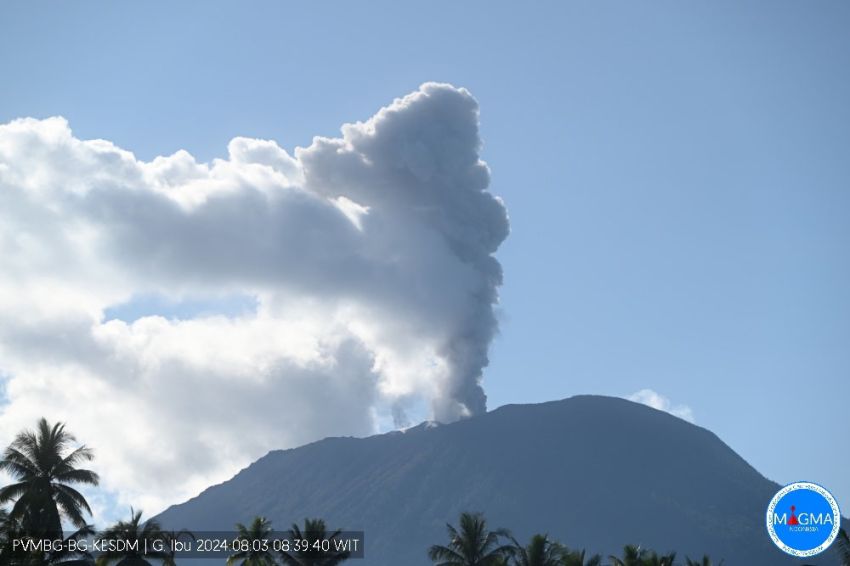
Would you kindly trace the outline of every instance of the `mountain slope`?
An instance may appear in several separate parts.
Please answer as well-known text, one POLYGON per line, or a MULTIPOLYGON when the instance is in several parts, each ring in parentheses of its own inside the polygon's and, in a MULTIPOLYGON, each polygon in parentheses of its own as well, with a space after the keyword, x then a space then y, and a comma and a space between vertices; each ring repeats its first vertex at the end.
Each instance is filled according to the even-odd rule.
MULTIPOLYGON (((522 541, 535 532, 548 533, 566 544, 608 554, 629 543, 696 556, 707 553, 731 566, 800 564, 776 550, 765 533, 763 519, 766 506, 777 488, 710 432, 662 412, 621 399, 583 395, 561 401, 532 405, 509 405, 473 419, 435 427, 421 425, 410 430, 365 438, 330 438, 295 449, 271 452, 225 483, 210 488, 188 502, 170 508, 158 517, 167 526, 197 530, 232 529, 233 523, 264 514, 280 529, 306 517, 324 517, 331 526, 365 531, 366 557, 362 565, 427 565, 426 549, 432 544, 445 542, 445 522, 455 522, 460 511, 483 511, 491 525, 508 527, 522 541)), ((811 563, 830 565, 832 557, 811 563)))

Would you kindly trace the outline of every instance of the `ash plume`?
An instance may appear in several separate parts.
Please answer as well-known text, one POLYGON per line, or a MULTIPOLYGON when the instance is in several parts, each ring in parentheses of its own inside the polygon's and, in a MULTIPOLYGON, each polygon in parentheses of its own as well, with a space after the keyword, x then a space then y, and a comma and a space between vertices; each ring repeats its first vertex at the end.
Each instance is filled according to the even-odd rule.
POLYGON ((106 140, 79 140, 63 118, 21 119, 0 126, 0 370, 7 399, 0 409, 0 431, 18 431, 43 413, 65 422, 91 445, 112 447, 100 461, 110 489, 122 492, 124 501, 153 510, 220 480, 270 449, 292 446, 330 435, 374 433, 382 418, 405 422, 404 408, 423 401, 438 421, 451 421, 487 409, 481 379, 497 324, 494 311, 503 274, 494 254, 509 232, 506 208, 487 190, 491 174, 479 155, 478 104, 467 90, 430 82, 360 122, 343 125, 340 138, 320 138, 290 154, 273 140, 233 138, 224 158, 201 163, 185 150, 147 162, 106 140), (151 456, 146 438, 174 438, 169 449, 151 456), (152 296, 160 307, 156 312, 144 311, 152 296), (228 458, 192 457, 198 454, 228 454, 228 458), (92 392, 111 403, 91 403, 92 392))

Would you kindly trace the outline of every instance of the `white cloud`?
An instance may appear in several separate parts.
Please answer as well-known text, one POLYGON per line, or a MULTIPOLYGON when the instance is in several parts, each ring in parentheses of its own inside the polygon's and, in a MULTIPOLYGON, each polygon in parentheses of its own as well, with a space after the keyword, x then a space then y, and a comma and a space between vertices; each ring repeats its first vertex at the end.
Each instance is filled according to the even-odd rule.
POLYGON ((236 138, 228 145, 228 158, 200 164, 185 150, 146 162, 105 140, 77 140, 63 118, 17 120, 0 127, 0 369, 8 402, 0 407, 0 442, 42 416, 61 421, 96 450, 106 488, 119 494, 120 501, 153 512, 229 475, 272 448, 289 447, 332 434, 368 434, 391 415, 404 422, 403 408, 427 402, 435 419, 448 420, 484 410, 486 398, 479 382, 497 322, 493 312, 502 270, 492 255, 509 232, 506 211, 500 200, 486 191, 490 172, 479 158, 478 105, 466 90, 428 83, 365 121, 343 126, 341 138, 320 138, 290 155, 273 141, 236 138), (142 296, 163 296, 169 301, 215 301, 216 297, 256 296, 256 312, 178 320, 149 315, 135 320, 105 320, 104 312, 142 296))
POLYGON ((695 422, 692 409, 686 405, 673 405, 669 399, 651 389, 643 389, 628 396, 628 400, 643 404, 658 410, 666 412, 692 423, 695 422))

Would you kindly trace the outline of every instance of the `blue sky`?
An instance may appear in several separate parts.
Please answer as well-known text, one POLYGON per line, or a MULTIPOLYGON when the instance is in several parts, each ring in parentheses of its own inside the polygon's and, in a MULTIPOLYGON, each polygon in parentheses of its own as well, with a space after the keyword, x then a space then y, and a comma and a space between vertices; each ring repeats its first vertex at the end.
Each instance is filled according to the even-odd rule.
POLYGON ((79 139, 105 138, 147 160, 185 148, 203 162, 224 155, 233 136, 274 139, 286 150, 308 145, 314 135, 338 136, 339 124, 367 118, 382 106, 432 80, 468 88, 481 105, 482 156, 492 169, 491 191, 505 199, 512 232, 497 254, 506 274, 499 307, 501 330, 493 345, 485 382, 490 407, 593 393, 627 396, 646 387, 692 409, 696 423, 715 432, 765 475, 781 483, 810 479, 831 488, 845 508, 850 508, 850 453, 846 444, 850 382, 850 104, 850 6, 846 2, 544 2, 532 6, 487 2, 371 3, 287 2, 6 3, 0 10, 0 124, 19 117, 65 116, 79 139))

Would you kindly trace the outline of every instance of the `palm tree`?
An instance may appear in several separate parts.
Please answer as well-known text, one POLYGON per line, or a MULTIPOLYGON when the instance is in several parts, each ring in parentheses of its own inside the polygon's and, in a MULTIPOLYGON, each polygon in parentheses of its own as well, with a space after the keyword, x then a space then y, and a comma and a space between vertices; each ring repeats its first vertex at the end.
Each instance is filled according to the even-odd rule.
MULTIPOLYGON (((704 555, 701 560, 693 560, 686 557, 686 566, 713 566, 713 563, 710 557, 706 555, 704 555)), ((716 566, 722 566, 724 562, 722 559, 716 566)))
POLYGON ((676 555, 675 551, 666 555, 658 555, 655 551, 647 552, 641 563, 644 566, 673 566, 676 555))
POLYGON ((835 547, 841 561, 841 566, 850 566, 850 538, 847 533, 843 528, 840 528, 838 536, 836 540, 835 547))
POLYGON ((623 550, 622 558, 611 555, 609 558, 612 562, 612 566, 644 566, 644 560, 648 557, 648 553, 645 549, 641 549, 640 546, 626 545, 623 550))
POLYGON ((513 554, 513 546, 500 544, 500 539, 510 537, 510 533, 504 529, 489 531, 485 520, 481 514, 462 513, 459 522, 459 530, 447 523, 447 528, 450 540, 448 546, 434 545, 428 551, 429 558, 439 566, 495 566, 503 562, 505 558, 513 554))
POLYGON ((5 471, 17 481, 0 489, 0 504, 15 501, 8 516, 10 520, 20 524, 25 533, 34 536, 47 536, 51 538, 60 538, 62 534, 62 517, 67 518, 76 528, 84 528, 86 524, 83 513, 91 514, 91 510, 85 498, 71 484, 97 485, 99 481, 98 475, 91 471, 77 468, 78 463, 93 460, 93 452, 85 446, 73 447, 77 440, 65 430, 65 425, 59 422, 52 426, 43 418, 39 421, 35 431, 25 430, 17 435, 0 460, 0 471, 5 471))
POLYGON ((161 528, 156 520, 141 521, 142 511, 135 512, 131 507, 131 519, 127 521, 120 521, 99 534, 102 541, 123 541, 125 548, 108 548, 97 558, 96 566, 106 566, 115 563, 121 566, 153 566, 150 560, 161 561, 167 561, 171 558, 170 553, 165 550, 169 541, 168 535, 161 528))
POLYGON ((334 541, 338 539, 341 532, 339 529, 329 534, 325 523, 322 519, 305 519, 303 531, 297 524, 293 524, 288 537, 292 541, 303 541, 307 544, 300 545, 287 551, 281 551, 280 556, 282 563, 287 566, 335 566, 347 560, 351 553, 346 551, 337 551, 334 547, 334 541), (330 541, 331 546, 330 550, 322 550, 321 544, 315 545, 324 541, 330 541))
POLYGON ((176 555, 177 551, 174 543, 179 542, 183 539, 190 539, 195 542, 196 536, 190 531, 186 529, 182 529, 178 531, 163 531, 162 534, 168 558, 163 559, 163 566, 176 566, 176 555))
POLYGON ((536 534, 532 536, 528 545, 524 546, 511 536, 510 538, 513 543, 513 548, 511 552, 514 566, 559 566, 563 564, 562 560, 566 553, 564 548, 556 542, 549 539, 548 535, 536 534))
POLYGON ((561 560, 561 566, 601 566, 601 556, 597 554, 590 557, 585 560, 585 550, 578 551, 576 550, 567 550, 561 560))
POLYGON ((79 541, 95 534, 95 529, 91 525, 87 525, 70 534, 65 540, 62 548, 48 554, 41 562, 37 560, 26 564, 40 564, 62 566, 93 566, 95 563, 91 554, 87 551, 77 549, 77 546, 71 547, 70 543, 79 541))
POLYGON ((239 522, 235 525, 238 533, 237 540, 247 544, 248 548, 233 554, 227 560, 227 566, 232 566, 238 563, 242 566, 275 566, 275 558, 264 541, 268 541, 272 532, 271 522, 265 517, 256 516, 248 527, 239 522))
POLYGON ((86 550, 81 550, 80 541, 94 534, 94 530, 91 525, 87 525, 75 531, 65 538, 61 547, 52 549, 50 551, 38 550, 30 551, 12 548, 12 539, 29 537, 22 532, 19 524, 11 520, 6 510, 0 510, 0 564, 5 565, 10 564, 30 566, 91 566, 95 563, 91 554, 86 550))
POLYGON ((4 509, 0 509, 0 564, 6 564, 10 562, 8 556, 11 552, 11 541, 14 536, 13 531, 13 524, 9 519, 8 512, 4 509))

